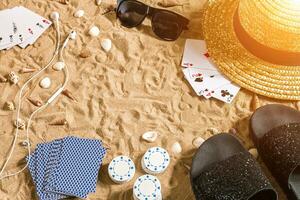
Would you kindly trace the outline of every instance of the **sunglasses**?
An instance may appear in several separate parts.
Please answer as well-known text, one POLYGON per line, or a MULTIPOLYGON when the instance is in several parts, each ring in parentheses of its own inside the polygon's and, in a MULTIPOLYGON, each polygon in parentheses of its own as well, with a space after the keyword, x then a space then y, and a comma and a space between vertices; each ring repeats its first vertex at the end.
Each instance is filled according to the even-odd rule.
POLYGON ((154 8, 147 5, 141 2, 134 0, 117 0, 118 5, 116 11, 117 17, 120 21, 122 25, 128 28, 132 28, 137 26, 141 24, 147 16, 151 16, 152 29, 155 34, 160 38, 167 41, 174 41, 179 37, 183 30, 188 30, 187 26, 189 22, 188 19, 174 12, 163 9, 154 8))

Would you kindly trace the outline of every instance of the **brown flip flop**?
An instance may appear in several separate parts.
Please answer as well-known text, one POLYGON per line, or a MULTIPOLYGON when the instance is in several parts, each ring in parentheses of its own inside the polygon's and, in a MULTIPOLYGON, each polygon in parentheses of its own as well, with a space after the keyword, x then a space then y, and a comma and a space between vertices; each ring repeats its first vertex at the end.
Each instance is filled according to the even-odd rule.
POLYGON ((254 112, 250 120, 251 134, 253 140, 263 160, 273 175, 285 190, 289 196, 289 200, 294 199, 300 200, 300 112, 289 107, 277 104, 272 104, 261 107, 254 112))

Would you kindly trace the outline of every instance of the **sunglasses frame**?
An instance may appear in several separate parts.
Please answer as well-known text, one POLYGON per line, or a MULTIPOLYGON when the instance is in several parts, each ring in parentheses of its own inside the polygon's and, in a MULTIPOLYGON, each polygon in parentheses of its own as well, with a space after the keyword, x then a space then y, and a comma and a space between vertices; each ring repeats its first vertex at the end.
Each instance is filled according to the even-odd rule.
POLYGON ((122 26, 129 28, 133 28, 138 26, 142 24, 145 19, 145 18, 149 16, 151 20, 151 24, 152 30, 155 34, 156 35, 160 38, 167 41, 175 41, 179 37, 183 30, 188 30, 188 28, 189 20, 181 15, 172 11, 167 10, 165 9, 155 8, 148 5, 142 2, 135 0, 117 0, 117 4, 116 13, 117 18, 119 18, 118 13, 118 11, 123 2, 131 2, 138 3, 146 7, 147 9, 147 11, 142 19, 138 24, 131 26, 127 26, 127 25, 122 23, 122 21, 121 20, 122 26), (178 34, 176 38, 174 39, 165 38, 161 37, 155 33, 153 23, 153 19, 156 13, 163 13, 161 12, 166 12, 171 14, 177 16, 179 24, 181 25, 181 29, 178 32, 178 34))

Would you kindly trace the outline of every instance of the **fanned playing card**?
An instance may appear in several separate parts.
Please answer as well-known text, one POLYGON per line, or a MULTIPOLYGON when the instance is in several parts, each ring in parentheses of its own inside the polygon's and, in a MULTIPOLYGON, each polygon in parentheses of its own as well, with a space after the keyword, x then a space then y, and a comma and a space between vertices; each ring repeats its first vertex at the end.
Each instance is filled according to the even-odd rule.
POLYGON ((58 164, 55 169, 49 182, 45 189, 50 192, 63 192, 63 193, 82 198, 86 198, 87 194, 91 192, 95 192, 96 184, 99 170, 101 163, 106 151, 102 146, 101 142, 97 140, 83 139, 72 137, 68 137, 64 139, 58 164))
POLYGON ((0 13, 0 50, 9 49, 16 45, 18 45, 23 48, 31 44, 33 44, 52 23, 50 21, 43 17, 22 6, 18 6, 11 9, 1 10, 0 13))
POLYGON ((233 83, 219 71, 210 58, 209 54, 208 54, 205 41, 199 40, 188 39, 186 42, 183 56, 182 61, 182 69, 185 77, 188 81, 198 96, 202 96, 208 99, 213 97, 227 103, 233 102, 232 101, 239 91, 240 87, 233 83))

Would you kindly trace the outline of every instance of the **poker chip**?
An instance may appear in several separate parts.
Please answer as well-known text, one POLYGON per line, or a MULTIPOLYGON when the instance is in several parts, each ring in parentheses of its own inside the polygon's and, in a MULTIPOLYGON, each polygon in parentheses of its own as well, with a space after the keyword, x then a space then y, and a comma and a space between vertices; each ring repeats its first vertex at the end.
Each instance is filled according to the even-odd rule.
POLYGON ((167 151, 164 149, 160 147, 155 147, 148 149, 146 153, 144 155, 141 162, 142 167, 145 172, 151 174, 158 174, 164 172, 168 166, 170 162, 170 157, 167 151))
POLYGON ((147 174, 146 175, 140 176, 135 182, 133 188, 133 198, 136 200, 161 200, 162 198, 161 190, 161 186, 160 182, 157 178, 157 177, 147 174))
POLYGON ((122 183, 130 181, 134 176, 135 172, 135 166, 133 162, 129 157, 125 156, 122 155, 115 158, 111 161, 108 167, 108 172, 110 177, 114 182, 118 183, 122 183))

